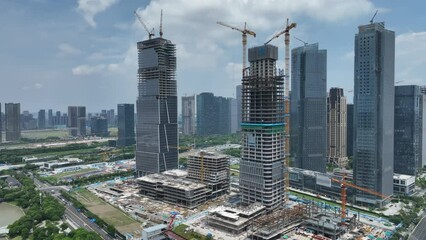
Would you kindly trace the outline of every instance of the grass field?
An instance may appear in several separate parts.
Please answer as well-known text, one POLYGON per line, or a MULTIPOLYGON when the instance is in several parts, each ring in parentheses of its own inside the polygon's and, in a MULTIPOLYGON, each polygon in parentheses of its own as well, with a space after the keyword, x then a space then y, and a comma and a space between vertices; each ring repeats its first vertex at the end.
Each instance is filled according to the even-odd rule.
POLYGON ((52 177, 61 178, 67 177, 79 174, 90 172, 95 170, 97 170, 93 168, 90 168, 86 169, 82 169, 77 171, 69 172, 60 173, 52 176, 52 177))
POLYGON ((65 151, 51 152, 36 154, 32 154, 31 156, 39 157, 50 156, 64 156, 68 155, 77 154, 92 153, 90 152, 96 153, 98 150, 94 148, 90 148, 88 149, 81 149, 65 151))
POLYGON ((173 233, 174 232, 179 235, 185 238, 186 239, 192 239, 203 240, 207 239, 206 236, 204 236, 200 234, 193 231, 189 231, 185 232, 185 230, 188 226, 184 224, 181 224, 173 229, 173 233))
POLYGON ((98 216, 107 223, 113 225, 117 230, 123 234, 127 233, 127 232, 131 233, 137 231, 141 232, 141 224, 134 220, 128 216, 123 212, 107 203, 86 189, 80 189, 72 193, 87 209, 98 216))
POLYGON ((22 131, 21 135, 23 138, 34 139, 44 139, 50 137, 60 137, 58 138, 66 137, 68 136, 68 132, 67 129, 50 129, 46 130, 34 130, 22 131))

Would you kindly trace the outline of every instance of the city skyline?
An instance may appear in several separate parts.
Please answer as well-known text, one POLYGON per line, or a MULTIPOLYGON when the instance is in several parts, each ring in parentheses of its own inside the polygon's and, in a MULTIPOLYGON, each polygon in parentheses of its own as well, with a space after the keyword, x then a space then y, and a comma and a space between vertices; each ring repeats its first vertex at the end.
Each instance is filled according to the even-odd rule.
MULTIPOLYGON (((134 42, 147 39, 147 35, 131 12, 138 8, 143 19, 158 31, 160 8, 164 9, 164 34, 176 42, 179 61, 177 72, 178 80, 178 97, 211 91, 216 95, 235 98, 235 86, 241 81, 241 36, 235 32, 224 30, 214 22, 219 20, 241 27, 245 21, 259 36, 249 39, 248 47, 261 44, 282 28, 286 17, 299 24, 293 31, 293 35, 310 43, 319 42, 324 49, 334 49, 329 52, 328 84, 327 89, 331 87, 340 87, 348 91, 353 89, 352 75, 353 69, 353 35, 357 26, 369 22, 376 8, 380 10, 374 21, 386 21, 388 27, 396 32, 396 72, 395 83, 403 85, 414 84, 423 85, 422 77, 426 74, 418 59, 424 59, 426 33, 421 25, 402 17, 408 12, 420 20, 425 19, 420 10, 425 3, 403 4, 388 2, 378 4, 367 1, 347 1, 341 2, 321 1, 322 4, 306 6, 302 1, 293 6, 286 2, 275 6, 275 2, 260 4, 260 2, 246 3, 233 2, 227 11, 217 11, 220 2, 203 1, 192 8, 179 1, 168 3, 164 1, 140 2, 109 1, 90 11, 84 1, 74 2, 55 2, 47 1, 31 1, 24 6, 23 1, 4 1, 0 3, 0 20, 9 24, 2 25, 0 29, 11 38, 0 39, 6 58, 0 57, 1 68, 5 79, 11 79, 0 90, 1 102, 21 102, 21 108, 35 112, 47 105, 51 108, 66 111, 66 106, 74 104, 87 106, 88 113, 106 106, 114 106, 119 102, 136 102, 136 96, 134 76, 137 70, 134 42), (26 49, 20 41, 10 41, 10 39, 25 39, 20 35, 27 27, 28 21, 38 23, 33 31, 44 33, 32 35, 32 40, 40 49, 26 49), (192 33, 200 41, 193 46, 187 40, 188 24, 192 33), (258 12, 254 12, 253 6, 262 5, 258 12), (75 92, 79 93, 79 99, 75 103, 75 92), (180 19, 180 21, 166 21, 166 19, 180 19), (205 11, 212 14, 198 14, 205 11), (117 88, 124 94, 118 94, 117 88), (354 4, 357 10, 353 11, 354 4)), ((283 42, 281 38, 271 42, 279 47, 279 56, 278 67, 283 69, 283 42)), ((291 38, 291 48, 303 45, 299 40, 291 38)), ((352 102, 352 93, 344 92, 348 97, 348 102, 352 102)))

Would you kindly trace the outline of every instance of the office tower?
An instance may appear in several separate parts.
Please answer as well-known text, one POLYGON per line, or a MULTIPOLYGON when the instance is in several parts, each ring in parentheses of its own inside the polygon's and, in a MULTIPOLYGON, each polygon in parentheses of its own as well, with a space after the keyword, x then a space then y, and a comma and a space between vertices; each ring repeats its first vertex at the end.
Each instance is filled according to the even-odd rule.
POLYGON ((182 99, 182 134, 185 135, 191 135, 195 134, 195 96, 183 96, 182 99))
POLYGON ((197 135, 203 136, 208 135, 217 134, 218 130, 217 124, 218 112, 218 104, 215 97, 213 93, 207 93, 205 92, 197 95, 197 118, 196 116, 197 124, 196 131, 197 135))
POLYGON ((68 121, 69 135, 74 136, 79 136, 81 137, 86 135, 86 111, 85 107, 81 106, 69 106, 68 109, 68 121))
POLYGON ((123 147, 126 146, 133 145, 135 142, 135 132, 134 111, 134 104, 118 104, 117 108, 118 110, 118 137, 117 146, 123 147))
POLYGON ((168 170, 178 168, 178 136, 177 113, 176 69, 176 47, 172 42, 163 38, 156 38, 137 43, 138 53, 138 89, 139 93, 137 103, 137 130, 136 169, 139 175, 162 172, 168 170))
POLYGON ((187 178, 201 182, 207 185, 211 191, 210 196, 212 197, 216 197, 220 196, 229 192, 230 188, 230 172, 229 157, 225 155, 221 154, 215 154, 211 152, 206 152, 202 150, 199 152, 188 155, 187 170, 188 174, 187 178))
POLYGON ((217 123, 217 134, 221 134, 225 135, 231 133, 231 119, 230 104, 230 100, 231 99, 219 96, 216 98, 218 110, 217 120, 216 125, 217 123))
POLYGON ((237 85, 236 88, 236 95, 237 113, 237 131, 241 131, 241 125, 240 125, 242 117, 242 87, 241 85, 237 85))
POLYGON ((40 110, 39 109, 38 116, 38 129, 45 129, 46 127, 46 113, 44 109, 40 110))
POLYGON ((2 137, 3 131, 2 133, 3 125, 3 114, 1 110, 1 102, 0 104, 0 143, 2 143, 2 137))
POLYGON ((90 123, 91 121, 90 127, 91 125, 91 135, 101 137, 107 137, 109 136, 108 127, 108 122, 106 118, 97 116, 98 117, 92 117, 90 123))
POLYGON ((347 104, 347 146, 347 156, 349 157, 353 156, 353 137, 354 127, 353 129, 354 108, 353 104, 347 104))
POLYGON ((422 166, 422 136, 423 128, 422 123, 423 111, 423 97, 419 86, 413 85, 409 85, 405 86, 395 86, 395 100, 394 133, 394 172, 396 173, 410 175, 416 175, 422 166))
POLYGON ((20 107, 20 103, 6 103, 5 106, 5 121, 6 141, 18 141, 21 137, 21 132, 20 107))
POLYGON ((61 125, 69 126, 68 125, 68 114, 67 113, 63 113, 61 119, 61 125))
POLYGON ((238 129, 239 122, 238 119, 238 111, 237 100, 234 98, 228 98, 229 104, 230 122, 230 133, 236 133, 238 129))
POLYGON ((112 110, 108 110, 107 113, 108 126, 113 127, 117 126, 116 125, 115 120, 115 113, 114 109, 110 109, 112 110))
MULTIPOLYGON (((354 94, 354 183, 358 186, 373 190, 387 196, 393 195, 394 137, 394 71, 395 49, 395 32, 385 29, 384 23, 373 23, 371 24, 359 26, 359 31, 355 37, 355 66, 354 79, 355 83, 354 94)), ((380 198, 361 191, 357 191, 356 196, 356 202, 376 205, 380 205, 384 202, 380 198)))
POLYGON ((264 45, 250 48, 248 52, 248 59, 250 63, 249 74, 243 77, 242 82, 242 117, 241 121, 242 135, 242 151, 241 153, 239 182, 241 198, 244 204, 249 204, 254 202, 258 202, 264 205, 269 210, 279 207, 283 202, 283 163, 285 154, 284 149, 284 138, 283 129, 284 114, 283 110, 284 104, 284 83, 283 76, 277 74, 276 63, 278 56, 278 47, 271 45, 264 45))
POLYGON ((54 125, 63 125, 63 121, 61 121, 61 113, 60 111, 56 111, 54 125))
POLYGON ((54 110, 50 109, 48 111, 48 127, 53 127, 54 124, 53 119, 53 111, 54 110))
POLYGON ((290 149, 291 155, 296 167, 326 173, 327 149, 327 55, 327 51, 319 48, 318 42, 293 49, 292 48, 291 81, 290 123, 290 149))
POLYGON ((327 101, 328 108, 327 106, 328 113, 327 117, 328 139, 328 158, 329 162, 342 166, 346 165, 347 159, 347 110, 346 97, 344 97, 344 93, 342 88, 331 88, 329 94, 327 101))

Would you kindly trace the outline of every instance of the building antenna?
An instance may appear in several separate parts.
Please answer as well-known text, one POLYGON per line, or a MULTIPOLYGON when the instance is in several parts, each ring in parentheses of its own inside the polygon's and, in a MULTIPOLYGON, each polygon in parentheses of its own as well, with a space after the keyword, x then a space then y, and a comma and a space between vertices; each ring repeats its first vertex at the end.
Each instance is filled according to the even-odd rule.
POLYGON ((370 24, 372 24, 374 20, 374 19, 376 16, 378 12, 378 10, 376 10, 375 14, 373 16, 370 21, 370 24))
POLYGON ((163 11, 161 8, 160 22, 159 33, 161 39, 163 35, 162 26, 162 21, 163 15, 163 11))

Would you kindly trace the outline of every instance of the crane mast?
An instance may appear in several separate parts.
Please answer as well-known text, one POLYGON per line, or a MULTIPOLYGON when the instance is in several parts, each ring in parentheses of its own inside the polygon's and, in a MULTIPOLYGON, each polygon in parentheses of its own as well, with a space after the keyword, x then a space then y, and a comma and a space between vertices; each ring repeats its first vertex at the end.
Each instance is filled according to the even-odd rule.
POLYGON ((243 50, 242 59, 242 75, 244 78, 244 72, 246 68, 246 64, 247 44, 247 34, 256 37, 256 33, 248 29, 246 22, 244 25, 244 29, 240 29, 236 27, 231 26, 225 23, 218 21, 217 24, 227 27, 240 32, 242 33, 242 43, 243 47, 242 52, 243 50))

